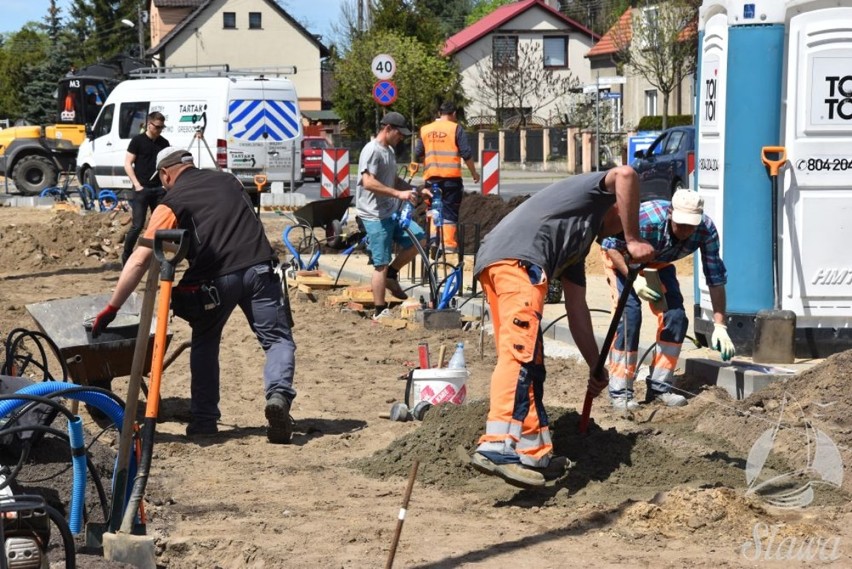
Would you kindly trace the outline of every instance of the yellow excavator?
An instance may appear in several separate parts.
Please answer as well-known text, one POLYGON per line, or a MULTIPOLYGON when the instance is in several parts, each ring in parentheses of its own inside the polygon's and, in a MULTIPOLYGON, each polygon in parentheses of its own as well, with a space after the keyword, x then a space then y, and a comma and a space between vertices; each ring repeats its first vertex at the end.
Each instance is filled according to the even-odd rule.
POLYGON ((132 70, 145 66, 141 61, 123 56, 107 62, 90 65, 59 80, 57 95, 57 123, 44 126, 17 126, 0 130, 0 176, 6 176, 10 178, 18 192, 24 195, 37 195, 45 189, 56 185, 61 172, 73 172, 78 148, 86 136, 86 128, 93 124, 110 91, 132 70))

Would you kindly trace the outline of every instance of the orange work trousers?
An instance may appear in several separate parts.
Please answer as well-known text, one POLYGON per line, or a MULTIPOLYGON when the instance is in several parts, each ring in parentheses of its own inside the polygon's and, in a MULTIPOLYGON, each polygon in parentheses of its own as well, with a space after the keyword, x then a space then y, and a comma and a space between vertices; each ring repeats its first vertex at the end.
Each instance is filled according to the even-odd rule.
POLYGON ((482 452, 496 463, 519 462, 527 466, 547 467, 553 450, 545 409, 542 402, 545 374, 541 320, 548 288, 547 279, 539 268, 517 260, 503 260, 490 265, 480 273, 479 277, 490 308, 498 359, 490 383, 490 404, 485 433, 480 439, 477 452, 482 452))

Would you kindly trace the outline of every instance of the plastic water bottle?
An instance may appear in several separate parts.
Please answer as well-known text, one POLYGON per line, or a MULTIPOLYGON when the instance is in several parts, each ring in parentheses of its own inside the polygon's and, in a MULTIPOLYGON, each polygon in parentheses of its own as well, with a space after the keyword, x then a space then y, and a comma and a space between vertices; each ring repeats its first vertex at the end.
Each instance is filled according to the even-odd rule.
POLYGON ((450 369, 465 369, 466 365, 464 355, 464 342, 458 342, 456 348, 455 352, 449 362, 447 367, 450 369))
POLYGON ((442 199, 440 186, 437 183, 433 183, 432 188, 432 220, 435 227, 442 227, 442 199))
POLYGON ((403 230, 409 226, 413 216, 414 208, 413 204, 409 201, 405 201, 403 205, 398 214, 398 221, 399 225, 403 230))

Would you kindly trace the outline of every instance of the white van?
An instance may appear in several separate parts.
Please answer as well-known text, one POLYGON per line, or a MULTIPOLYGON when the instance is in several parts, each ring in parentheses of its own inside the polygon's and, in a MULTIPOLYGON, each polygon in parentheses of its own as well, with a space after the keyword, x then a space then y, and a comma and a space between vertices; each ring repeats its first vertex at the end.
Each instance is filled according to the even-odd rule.
POLYGON ((265 174, 273 189, 278 184, 301 186, 301 145, 303 134, 297 95, 292 82, 286 78, 255 76, 226 76, 206 77, 191 77, 131 79, 118 84, 107 98, 87 138, 79 148, 77 160, 77 178, 95 188, 130 189, 132 185, 124 170, 124 162, 130 138, 144 131, 147 114, 159 110, 165 117, 165 128, 162 133, 172 146, 191 150, 199 168, 220 168, 236 175, 250 192, 256 191, 254 175, 265 174), (202 132, 203 139, 196 138, 197 132, 202 132))

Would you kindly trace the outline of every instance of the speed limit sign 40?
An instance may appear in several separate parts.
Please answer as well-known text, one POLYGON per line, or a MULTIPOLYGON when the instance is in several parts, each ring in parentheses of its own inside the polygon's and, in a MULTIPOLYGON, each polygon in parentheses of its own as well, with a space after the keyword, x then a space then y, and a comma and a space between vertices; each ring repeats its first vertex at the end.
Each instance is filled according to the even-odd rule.
POLYGON ((392 78, 396 70, 396 63, 393 57, 388 54, 378 54, 372 61, 371 66, 373 74, 380 80, 388 80, 392 78))

